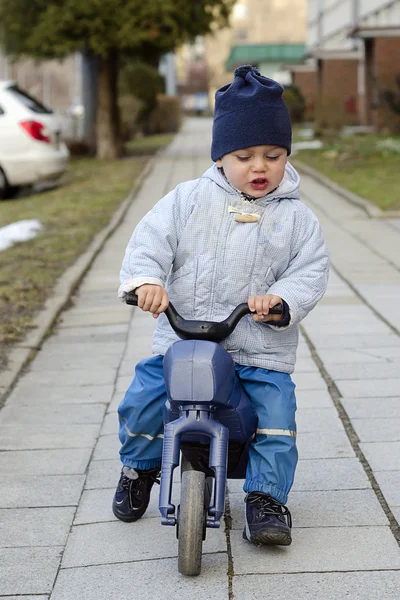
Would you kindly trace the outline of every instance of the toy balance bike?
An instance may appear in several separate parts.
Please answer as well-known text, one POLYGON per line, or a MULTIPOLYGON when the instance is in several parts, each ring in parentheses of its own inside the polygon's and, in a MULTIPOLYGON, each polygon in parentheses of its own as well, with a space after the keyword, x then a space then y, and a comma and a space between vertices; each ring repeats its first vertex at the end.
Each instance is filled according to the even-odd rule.
MULTIPOLYGON (((160 486, 159 507, 162 525, 175 526, 178 540, 178 571, 185 575, 199 575, 201 568, 202 544, 206 537, 206 528, 219 528, 224 511, 226 482, 227 478, 245 479, 249 445, 255 435, 257 424, 257 416, 235 373, 234 363, 230 355, 219 343, 231 334, 241 318, 251 312, 246 302, 237 306, 230 316, 222 322, 187 320, 180 316, 171 303, 165 313, 173 329, 181 340, 174 343, 165 354, 163 365, 167 396, 164 412, 164 435, 160 486), (180 464, 180 454, 182 454, 180 504, 177 509, 171 502, 174 468, 180 464)), ((137 306, 137 296, 131 292, 125 297, 126 303, 137 306)), ((270 314, 282 314, 282 304, 270 309, 270 314)))

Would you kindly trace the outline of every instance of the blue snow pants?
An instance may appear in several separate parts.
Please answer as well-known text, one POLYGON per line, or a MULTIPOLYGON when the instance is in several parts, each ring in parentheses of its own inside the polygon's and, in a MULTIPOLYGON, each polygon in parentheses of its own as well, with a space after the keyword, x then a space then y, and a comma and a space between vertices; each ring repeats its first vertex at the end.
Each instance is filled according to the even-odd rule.
MULTIPOLYGON (((295 412, 296 411, 295 386, 289 374, 265 369, 235 364, 236 373, 258 416, 258 425, 255 438, 251 444, 244 488, 245 492, 258 491, 268 494, 284 505, 293 483, 297 460, 295 412)), ((119 437, 122 445, 120 454, 123 465, 141 470, 156 468, 161 465, 163 437, 163 409, 167 398, 162 366, 163 356, 157 355, 143 360, 137 364, 135 376, 118 409, 120 426, 119 437)))

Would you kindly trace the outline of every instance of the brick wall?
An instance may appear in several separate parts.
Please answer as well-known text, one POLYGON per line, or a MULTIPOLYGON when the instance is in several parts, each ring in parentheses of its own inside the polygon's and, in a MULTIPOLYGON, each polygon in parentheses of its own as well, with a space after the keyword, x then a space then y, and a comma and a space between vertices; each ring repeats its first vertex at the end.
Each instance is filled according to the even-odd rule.
POLYGON ((341 128, 344 125, 359 124, 359 114, 357 102, 357 75, 358 61, 353 59, 326 59, 319 61, 319 69, 317 75, 317 80, 318 92, 316 110, 316 120, 319 125, 325 127, 341 128))
POLYGON ((374 82, 372 84, 376 89, 375 97, 376 103, 371 112, 372 123, 380 129, 387 128, 395 132, 399 133, 400 129, 400 114, 396 114, 389 106, 382 96, 382 91, 389 90, 395 93, 397 97, 396 99, 400 111, 400 90, 396 83, 396 76, 400 76, 400 37, 382 37, 373 39, 372 63, 371 68, 374 82))
POLYGON ((298 87, 305 100, 306 105, 305 120, 313 120, 315 115, 315 110, 317 94, 317 76, 315 71, 303 72, 293 72, 292 77, 293 85, 298 87))

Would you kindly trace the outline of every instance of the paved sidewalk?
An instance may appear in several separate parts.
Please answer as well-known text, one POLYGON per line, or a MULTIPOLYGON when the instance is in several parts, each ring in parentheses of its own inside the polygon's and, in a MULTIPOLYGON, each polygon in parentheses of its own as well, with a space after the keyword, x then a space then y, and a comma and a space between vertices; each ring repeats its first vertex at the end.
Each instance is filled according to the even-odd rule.
POLYGON ((302 198, 320 217, 331 252, 333 266, 328 292, 317 308, 304 320, 294 379, 297 385, 299 466, 289 504, 294 520, 293 545, 288 548, 256 548, 241 539, 244 509, 241 482, 229 481, 229 509, 232 519, 230 529, 208 530, 201 577, 188 579, 177 574, 175 531, 160 525, 156 493, 143 520, 131 525, 115 520, 110 507, 119 472, 116 407, 132 378, 135 362, 151 353, 151 334, 154 323, 149 315, 121 304, 116 298, 119 268, 126 244, 135 224, 160 197, 180 181, 198 176, 209 166, 210 120, 192 118, 153 167, 119 230, 110 238, 85 278, 71 306, 18 383, 0 413, 0 598, 34 600, 140 600, 155 599, 240 600, 273 595, 274 599, 319 600, 398 600, 400 584, 400 551, 396 539, 400 515, 400 220, 375 220, 307 176, 302 179, 302 198))

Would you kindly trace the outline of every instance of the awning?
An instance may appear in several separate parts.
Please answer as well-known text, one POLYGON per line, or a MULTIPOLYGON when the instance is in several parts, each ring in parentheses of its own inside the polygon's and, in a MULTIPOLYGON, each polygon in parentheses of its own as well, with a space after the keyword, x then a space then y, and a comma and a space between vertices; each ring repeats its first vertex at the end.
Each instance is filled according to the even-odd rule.
POLYGON ((367 38, 388 37, 400 37, 400 25, 388 26, 365 26, 361 25, 353 28, 349 33, 349 37, 367 38))
POLYGON ((301 61, 305 56, 305 44, 245 44, 232 47, 230 54, 225 63, 225 69, 230 72, 240 65, 249 64, 256 66, 262 63, 291 63, 301 61))

